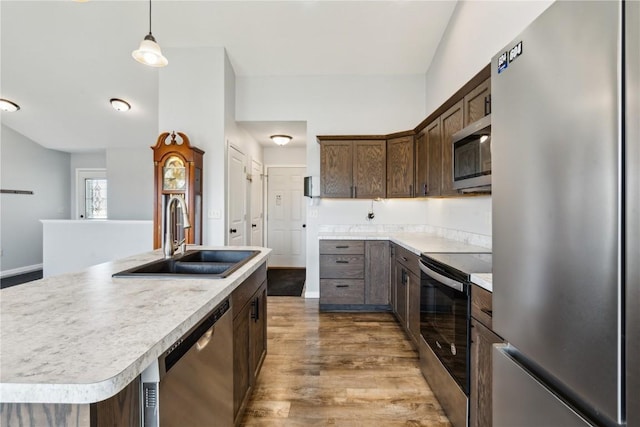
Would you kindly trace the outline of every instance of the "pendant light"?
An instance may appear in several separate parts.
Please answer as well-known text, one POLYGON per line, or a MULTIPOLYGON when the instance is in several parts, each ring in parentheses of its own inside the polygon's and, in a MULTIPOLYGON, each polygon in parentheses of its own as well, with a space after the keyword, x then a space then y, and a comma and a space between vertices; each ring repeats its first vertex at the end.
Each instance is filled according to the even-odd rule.
POLYGON ((140 44, 139 48, 133 51, 132 55, 135 60, 143 64, 154 67, 165 67, 168 63, 167 58, 162 55, 160 47, 153 36, 151 30, 151 0, 149 0, 149 32, 140 44))

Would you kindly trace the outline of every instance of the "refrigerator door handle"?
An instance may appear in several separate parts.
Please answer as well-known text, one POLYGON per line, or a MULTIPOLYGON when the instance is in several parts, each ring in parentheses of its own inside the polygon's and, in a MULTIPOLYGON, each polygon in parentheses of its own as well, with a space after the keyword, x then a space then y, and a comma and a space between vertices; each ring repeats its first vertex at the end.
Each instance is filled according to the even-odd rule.
POLYGON ((420 265, 420 270, 433 279, 443 284, 460 292, 464 292, 464 284, 455 280, 449 278, 437 273, 424 264, 421 259, 419 263, 420 265))

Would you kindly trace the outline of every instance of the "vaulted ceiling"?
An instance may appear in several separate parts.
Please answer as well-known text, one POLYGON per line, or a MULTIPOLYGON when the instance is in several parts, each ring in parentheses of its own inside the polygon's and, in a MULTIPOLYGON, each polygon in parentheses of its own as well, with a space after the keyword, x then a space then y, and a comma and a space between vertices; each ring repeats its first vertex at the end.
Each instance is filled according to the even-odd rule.
MULTIPOLYGON (((136 63, 130 55, 148 31, 148 1, 92 0, 84 3, 67 0, 30 1, 26 0, 3 0, 0 4, 1 32, 1 54, 0 97, 10 99, 20 104, 20 112, 1 115, 3 123, 46 147, 71 152, 79 152, 126 146, 148 147, 157 137, 158 85, 158 70, 136 63), (112 109, 108 101, 114 97, 126 99, 132 104, 132 110, 123 115, 112 109)), ((152 12, 153 33, 161 47, 223 46, 226 50, 237 76, 336 75, 398 75, 426 73, 455 6, 455 1, 328 1, 243 1, 216 1, 154 0, 152 12)), ((259 137, 260 129, 270 126, 256 126, 250 131, 259 137)))

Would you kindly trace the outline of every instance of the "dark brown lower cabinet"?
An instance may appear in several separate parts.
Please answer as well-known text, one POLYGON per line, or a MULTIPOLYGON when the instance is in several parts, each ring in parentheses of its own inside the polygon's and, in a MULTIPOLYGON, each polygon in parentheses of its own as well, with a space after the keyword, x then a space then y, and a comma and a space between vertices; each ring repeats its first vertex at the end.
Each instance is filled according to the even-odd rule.
POLYGON ((234 384, 233 402, 234 408, 234 419, 237 424, 245 407, 265 357, 266 353, 266 318, 267 314, 266 293, 267 286, 266 273, 261 268, 232 293, 234 319, 233 324, 234 384), (261 280, 259 287, 257 284, 261 280))
POLYGON ((385 240, 372 241, 330 240, 322 240, 320 243, 319 270, 320 286, 320 311, 388 311, 390 307, 390 251, 389 242, 385 240))
POLYGON ((471 361, 470 372, 470 414, 469 427, 492 427, 492 344, 504 342, 501 338, 474 318, 472 316, 471 321, 471 353, 470 357, 471 361))
POLYGON ((396 305, 395 310, 396 316, 401 325, 406 329, 407 327, 407 297, 408 293, 407 290, 408 274, 406 269, 400 264, 396 262, 396 305))
POLYGON ((407 323, 409 334, 417 347, 420 335, 420 277, 410 270, 408 273, 408 304, 407 323))
POLYGON ((251 366, 254 380, 257 378, 259 371, 266 356, 267 346, 267 293, 267 283, 265 280, 256 294, 252 302, 252 313, 250 317, 250 338, 251 360, 251 366))

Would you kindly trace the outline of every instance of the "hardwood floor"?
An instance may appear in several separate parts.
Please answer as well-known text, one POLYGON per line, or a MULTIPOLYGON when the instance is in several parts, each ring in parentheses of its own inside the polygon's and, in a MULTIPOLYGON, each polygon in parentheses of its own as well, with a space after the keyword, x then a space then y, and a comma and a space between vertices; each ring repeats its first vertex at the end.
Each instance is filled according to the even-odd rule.
POLYGON ((241 424, 245 426, 418 426, 444 427, 451 425, 420 371, 418 355, 391 313, 318 313, 318 301, 292 297, 268 297, 268 352, 257 383, 241 424))

